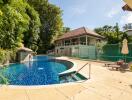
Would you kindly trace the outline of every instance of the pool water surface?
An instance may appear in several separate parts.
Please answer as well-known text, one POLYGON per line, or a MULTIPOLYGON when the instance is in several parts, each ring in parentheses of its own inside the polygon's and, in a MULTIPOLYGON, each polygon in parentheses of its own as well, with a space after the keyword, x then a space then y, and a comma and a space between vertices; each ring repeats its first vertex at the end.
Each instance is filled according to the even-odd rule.
POLYGON ((52 58, 45 56, 37 56, 35 57, 34 57, 33 61, 22 63, 24 64, 17 63, 19 64, 12 64, 7 67, 3 68, 0 69, 0 73, 6 78, 8 79, 10 85, 41 85, 56 84, 60 83, 59 77, 59 73, 60 73, 68 69, 68 67, 66 65, 59 63, 54 60, 49 60, 52 58))

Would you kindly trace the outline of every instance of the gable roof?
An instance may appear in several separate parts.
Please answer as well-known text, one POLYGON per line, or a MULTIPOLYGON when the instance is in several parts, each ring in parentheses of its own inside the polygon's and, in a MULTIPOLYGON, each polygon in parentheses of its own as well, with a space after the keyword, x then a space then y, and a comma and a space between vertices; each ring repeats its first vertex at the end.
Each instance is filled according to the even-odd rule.
POLYGON ((81 27, 81 28, 76 29, 66 33, 64 35, 57 39, 58 40, 60 40, 74 37, 83 35, 87 35, 99 38, 104 38, 104 37, 89 29, 85 27, 81 27))

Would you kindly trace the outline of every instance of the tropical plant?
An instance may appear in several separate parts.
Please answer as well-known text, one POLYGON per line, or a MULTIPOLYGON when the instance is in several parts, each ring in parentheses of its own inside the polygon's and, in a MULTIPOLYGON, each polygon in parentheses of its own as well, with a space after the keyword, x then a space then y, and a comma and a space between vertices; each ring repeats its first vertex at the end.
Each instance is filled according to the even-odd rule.
POLYGON ((35 51, 43 51, 40 53, 44 53, 47 50, 54 47, 54 40, 64 32, 69 31, 69 28, 63 28, 63 24, 61 16, 62 16, 62 10, 58 7, 55 5, 49 3, 48 0, 0 0, 0 49, 1 47, 0 54, 0 62, 2 63, 4 62, 6 58, 11 58, 6 60, 6 61, 12 59, 10 60, 15 60, 16 54, 15 56, 16 50, 16 48, 20 47, 22 42, 26 47, 33 49, 35 51), (6 52, 8 52, 9 57, 7 57, 6 52))
POLYGON ((59 36, 60 36, 61 33, 62 35, 63 24, 61 16, 62 16, 62 12, 60 8, 55 5, 49 3, 48 0, 28 0, 28 3, 32 6, 33 6, 36 11, 38 11, 40 18, 41 23, 40 34, 40 38, 38 42, 39 45, 38 52, 43 53, 47 51, 45 50, 47 50, 54 44, 54 40, 59 36))
POLYGON ((122 38, 124 33, 121 31, 120 30, 118 24, 117 24, 114 26, 105 25, 105 26, 99 28, 95 28, 95 32, 96 32, 101 35, 105 37, 107 39, 107 43, 110 44, 116 44, 122 41, 122 38))
POLYGON ((35 51, 37 51, 38 47, 38 44, 37 44, 39 37, 41 22, 40 23, 39 13, 38 15, 37 11, 34 10, 34 8, 28 5, 27 4, 26 12, 27 14, 30 18, 28 29, 25 33, 24 31, 24 40, 23 38, 24 44, 25 46, 30 48, 34 50, 35 51))
POLYGON ((6 50, 0 49, 0 64, 5 64, 8 60, 9 62, 10 56, 10 51, 6 50))
POLYGON ((66 33, 70 31, 71 29, 68 27, 63 27, 62 33, 66 33))
MULTIPOLYGON (((38 39, 39 30, 40 22, 38 13, 24 0, 0 0, 2 1, 0 5, 0 47, 4 49, 11 49, 17 47, 18 47, 21 45, 19 44, 23 42, 23 37, 30 40, 31 48, 33 43, 33 41, 38 39), (30 34, 30 38, 28 37, 30 34), (5 41, 6 39, 6 43, 5 41)), ((26 42, 25 44, 27 45, 30 43, 26 42)))
POLYGON ((4 84, 8 85, 9 84, 9 80, 0 73, 0 84, 4 84))
POLYGON ((3 84, 8 85, 9 83, 9 79, 6 77, 5 76, 3 73, 5 70, 6 72, 7 66, 3 66, 3 68, 0 68, 3 70, 0 70, 0 84, 3 84))

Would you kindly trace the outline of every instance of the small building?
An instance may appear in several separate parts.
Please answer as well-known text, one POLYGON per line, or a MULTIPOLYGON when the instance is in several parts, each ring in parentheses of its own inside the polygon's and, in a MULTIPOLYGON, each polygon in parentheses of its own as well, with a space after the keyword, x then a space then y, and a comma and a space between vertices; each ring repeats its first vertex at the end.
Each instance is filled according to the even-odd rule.
POLYGON ((30 49, 23 46, 22 47, 18 49, 17 54, 17 61, 21 63, 28 61, 32 61, 33 56, 32 53, 33 51, 30 49))
POLYGON ((66 33, 55 41, 56 46, 55 47, 55 54, 58 56, 71 56, 75 57, 88 58, 92 58, 92 59, 96 58, 96 46, 97 42, 101 41, 104 37, 87 28, 83 27, 76 29, 66 33))

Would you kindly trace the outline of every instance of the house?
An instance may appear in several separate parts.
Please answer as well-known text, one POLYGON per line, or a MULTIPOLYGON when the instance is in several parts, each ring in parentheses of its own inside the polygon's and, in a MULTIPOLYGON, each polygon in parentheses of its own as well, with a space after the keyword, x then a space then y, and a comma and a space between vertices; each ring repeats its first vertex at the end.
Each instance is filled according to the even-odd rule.
POLYGON ((86 58, 90 58, 94 59, 96 55, 96 46, 97 42, 101 41, 104 37, 85 27, 81 27, 81 28, 76 29, 66 33, 55 41, 56 46, 55 47, 55 54, 59 56, 70 56, 79 57, 86 58))

